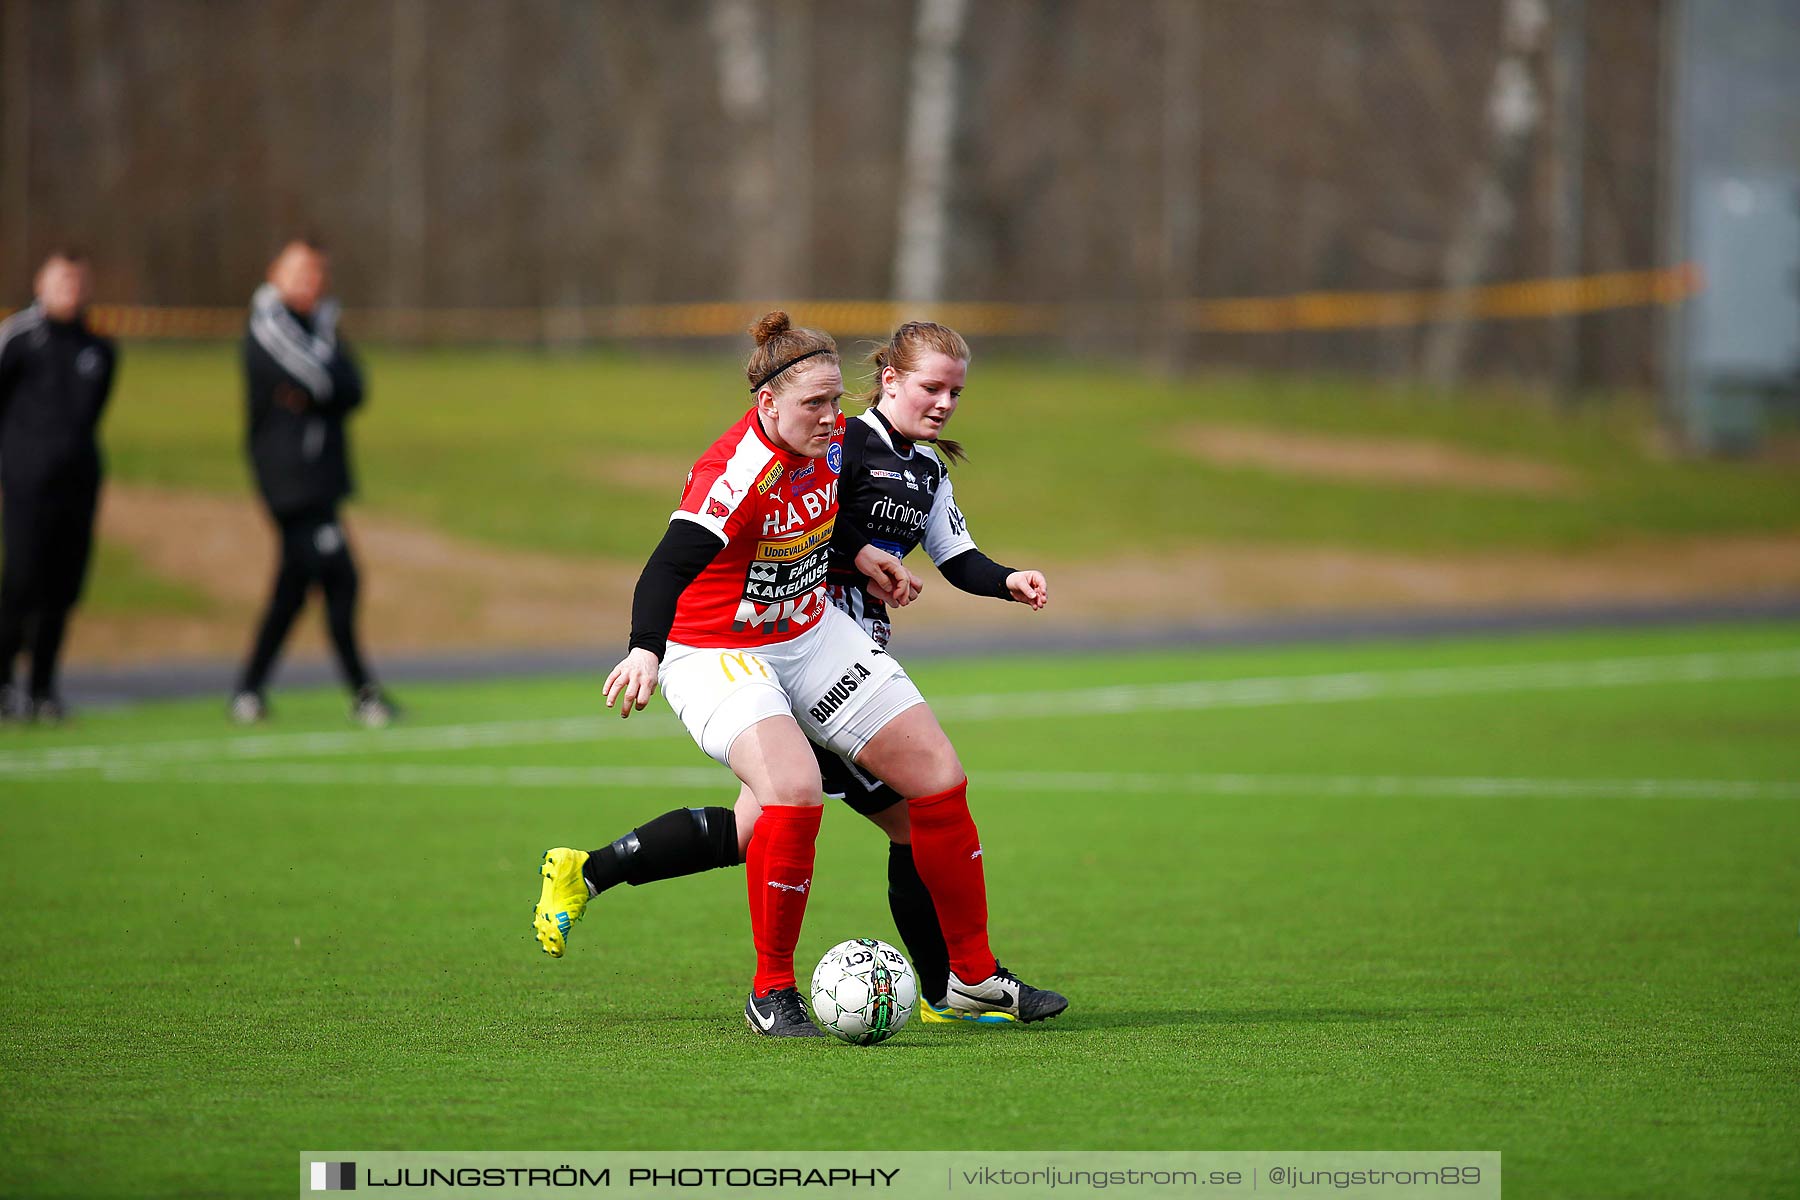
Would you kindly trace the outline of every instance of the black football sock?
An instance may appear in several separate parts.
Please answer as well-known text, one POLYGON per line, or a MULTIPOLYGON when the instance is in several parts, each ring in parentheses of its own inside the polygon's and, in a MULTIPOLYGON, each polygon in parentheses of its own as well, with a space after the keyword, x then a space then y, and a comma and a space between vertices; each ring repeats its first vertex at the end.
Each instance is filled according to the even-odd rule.
POLYGON ((890 843, 888 870, 890 908, 896 928, 912 961, 922 997, 935 1005, 941 1005, 947 994, 949 969, 948 949, 931 896, 915 865, 911 845, 890 843))
POLYGON ((607 846, 591 852, 582 872, 595 895, 621 883, 639 885, 740 864, 735 816, 732 809, 713 807, 676 810, 660 815, 607 846))

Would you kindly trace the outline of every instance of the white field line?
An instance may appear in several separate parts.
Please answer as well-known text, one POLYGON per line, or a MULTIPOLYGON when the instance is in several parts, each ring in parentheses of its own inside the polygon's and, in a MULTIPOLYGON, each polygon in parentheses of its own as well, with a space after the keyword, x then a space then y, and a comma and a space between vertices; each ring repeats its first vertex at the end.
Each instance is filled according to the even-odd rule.
POLYGON ((623 738, 671 738, 685 735, 680 726, 661 714, 641 713, 635 719, 623 720, 611 715, 409 727, 386 730, 252 735, 233 737, 58 747, 0 756, 0 774, 24 771, 90 769, 117 763, 195 762, 326 757, 585 742, 623 738))
MULTIPOLYGON (((982 771, 974 779, 974 788, 1044 793, 1251 796, 1330 798, 1504 799, 1515 798, 1735 801, 1800 801, 1800 782, 1705 779, 1588 779, 1468 776, 1381 776, 1049 771, 982 771)), ((414 787, 500 789, 716 789, 722 794, 736 789, 736 781, 722 768, 544 767, 300 764, 124 765, 105 767, 95 776, 49 771, 31 778, 50 781, 246 786, 414 787)))
MULTIPOLYGON (((1764 651, 1712 653, 1234 679, 955 696, 933 702, 933 709, 946 721, 1021 719, 1322 704, 1494 693, 1742 681, 1800 676, 1800 648, 1764 651)), ((0 775, 153 763, 318 758, 612 740, 616 738, 679 738, 686 735, 666 713, 645 713, 628 722, 606 715, 328 733, 276 734, 154 742, 67 746, 0 755, 0 775)))
POLYGON ((1789 650, 1543 662, 1474 667, 1454 667, 1123 686, 1004 695, 953 697, 932 705, 941 716, 962 720, 1102 713, 1239 708, 1525 691, 1560 690, 1765 679, 1800 675, 1800 649, 1789 650))

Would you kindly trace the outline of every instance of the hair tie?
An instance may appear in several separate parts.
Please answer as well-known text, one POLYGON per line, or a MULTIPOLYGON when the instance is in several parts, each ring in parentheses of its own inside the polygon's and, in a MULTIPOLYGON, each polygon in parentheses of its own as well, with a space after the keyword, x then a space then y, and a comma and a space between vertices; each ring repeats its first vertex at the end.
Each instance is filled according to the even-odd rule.
POLYGON ((774 378, 791 367, 811 357, 836 352, 830 347, 821 347, 799 355, 771 371, 758 380, 752 383, 751 388, 752 392, 758 391, 774 378))

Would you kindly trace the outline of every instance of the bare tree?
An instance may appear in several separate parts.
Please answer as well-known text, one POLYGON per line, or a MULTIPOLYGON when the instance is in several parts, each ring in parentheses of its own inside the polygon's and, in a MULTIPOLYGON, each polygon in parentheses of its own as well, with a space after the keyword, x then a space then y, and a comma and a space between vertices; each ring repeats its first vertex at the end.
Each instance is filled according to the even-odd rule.
POLYGON ((3 96, 5 123, 3 156, 0 160, 6 218, 5 229, 4 281, 0 281, 0 293, 9 298, 24 287, 31 269, 31 216, 29 169, 31 139, 30 28, 28 5, 21 3, 3 5, 4 23, 0 30, 4 37, 3 96))
POLYGON ((1165 38, 1163 123, 1162 132, 1162 232, 1163 366, 1171 371, 1182 366, 1187 338, 1182 302, 1190 298, 1199 224, 1198 157, 1201 121, 1199 78, 1200 0, 1163 0, 1162 15, 1165 38))
POLYGON ((966 20, 967 0, 920 0, 909 85, 907 133, 902 167, 894 277, 896 298, 908 303, 929 303, 942 299, 948 248, 954 122, 957 108, 958 48, 966 20))
POLYGON ((769 53, 755 0, 713 0, 709 25, 714 44, 721 106, 730 124, 731 166, 728 176, 736 237, 731 240, 739 249, 734 275, 733 295, 740 299, 755 299, 765 290, 765 266, 775 214, 776 186, 771 109, 772 86, 769 53))
MULTIPOLYGON (((1581 271, 1583 174, 1585 157, 1585 0, 1557 0, 1552 73, 1553 120, 1549 142, 1551 169, 1550 271, 1554 276, 1571 277, 1581 271)), ((1572 396, 1579 376, 1578 321, 1572 314, 1558 317, 1550 327, 1552 384, 1565 402, 1572 396)))
MULTIPOLYGON (((769 111, 773 181, 765 287, 778 296, 803 296, 811 290, 811 232, 813 160, 811 72, 793 68, 777 74, 769 111)), ((795 64, 810 60, 812 0, 775 0, 774 40, 776 61, 795 64)))
MULTIPOLYGON (((385 291, 389 304, 402 311, 414 311, 426 301, 426 85, 427 0, 391 0, 391 59, 390 63, 388 259, 385 291)), ((416 336, 416 328, 401 331, 416 336)))
POLYGON ((1438 388, 1452 387, 1461 376, 1475 314, 1461 293, 1486 277, 1498 249, 1514 226, 1518 207, 1516 200, 1531 138, 1540 125, 1544 109, 1534 74, 1550 20, 1544 0, 1506 0, 1503 45, 1490 87, 1487 108, 1489 139, 1486 157, 1475 169, 1468 196, 1445 249, 1443 285, 1455 295, 1450 310, 1428 338, 1424 350, 1425 379, 1438 388))

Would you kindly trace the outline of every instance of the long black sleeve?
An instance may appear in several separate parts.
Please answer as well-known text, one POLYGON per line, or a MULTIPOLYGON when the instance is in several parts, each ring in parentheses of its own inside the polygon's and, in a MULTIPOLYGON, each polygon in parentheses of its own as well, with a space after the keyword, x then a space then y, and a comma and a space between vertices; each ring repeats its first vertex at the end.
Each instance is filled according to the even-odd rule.
POLYGON ((333 400, 343 412, 350 412, 361 406, 365 397, 361 373, 347 343, 340 337, 327 369, 333 382, 333 400))
POLYGON ((996 563, 979 550, 971 548, 938 565, 939 571, 946 580, 960 590, 973 594, 1011 600, 1011 595, 1005 582, 1014 569, 996 563))
POLYGON ((23 355, 23 346, 11 335, 12 329, 0 329, 0 415, 3 415, 20 372, 23 355))
POLYGON ((691 521, 678 519, 672 521, 641 573, 633 598, 630 649, 648 648, 660 659, 665 653, 668 634, 673 625, 678 601, 682 592, 723 549, 725 545, 711 531, 691 521))
POLYGON ((117 371, 118 351, 115 344, 103 340, 100 345, 104 350, 104 361, 101 374, 95 383, 91 400, 89 420, 90 430, 97 427, 109 401, 117 371))

